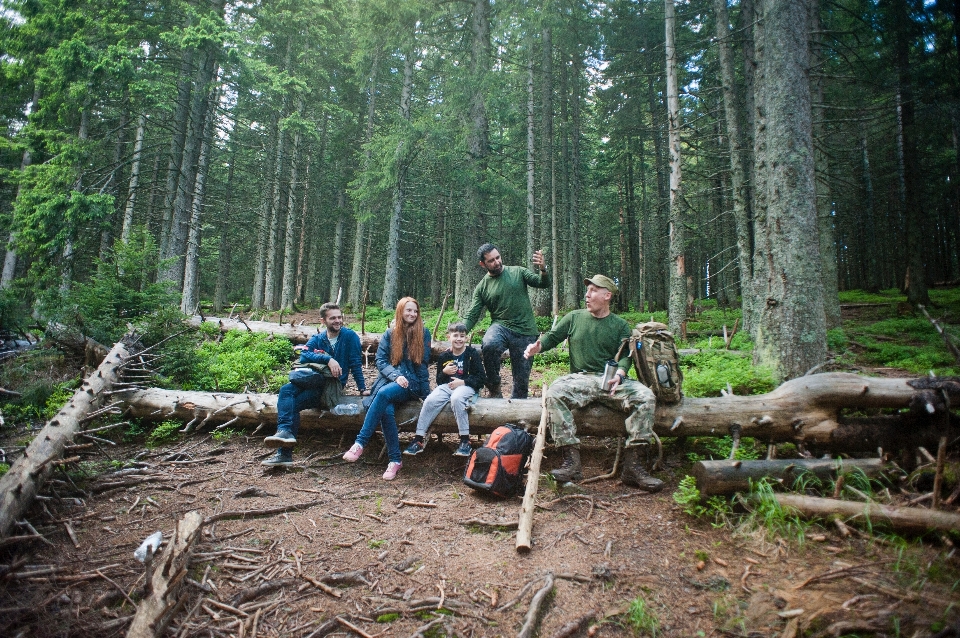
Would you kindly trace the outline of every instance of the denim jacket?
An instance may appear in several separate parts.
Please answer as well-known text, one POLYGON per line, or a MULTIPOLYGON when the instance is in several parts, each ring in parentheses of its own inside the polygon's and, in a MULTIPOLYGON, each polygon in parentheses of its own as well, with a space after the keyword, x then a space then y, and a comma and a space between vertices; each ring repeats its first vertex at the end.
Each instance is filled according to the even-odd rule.
POLYGON ((431 338, 430 331, 424 327, 424 351, 422 361, 418 362, 411 361, 405 349, 403 357, 397 366, 392 365, 390 361, 392 329, 388 329, 381 338, 376 355, 376 364, 380 374, 371 394, 371 398, 386 383, 395 381, 399 376, 404 376, 409 382, 409 391, 416 396, 424 398, 430 393, 430 387, 428 366, 431 356, 431 338))
POLYGON ((300 363, 320 363, 327 364, 331 359, 335 359, 341 366, 342 370, 339 379, 341 387, 345 386, 348 380, 348 375, 352 373, 358 389, 361 392, 365 391, 366 387, 362 369, 361 348, 361 342, 356 332, 343 326, 340 331, 336 346, 332 346, 325 331, 313 335, 308 341, 305 349, 300 356, 300 363), (321 352, 313 352, 317 349, 321 352))

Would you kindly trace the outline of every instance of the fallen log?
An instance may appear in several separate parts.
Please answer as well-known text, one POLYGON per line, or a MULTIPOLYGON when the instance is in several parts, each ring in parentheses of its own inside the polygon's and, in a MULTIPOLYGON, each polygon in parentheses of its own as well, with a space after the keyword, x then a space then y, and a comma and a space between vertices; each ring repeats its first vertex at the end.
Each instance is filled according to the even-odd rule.
POLYGON ((755 482, 764 477, 769 477, 784 483, 788 488, 793 486, 795 480, 805 474, 810 474, 822 481, 835 480, 839 475, 853 471, 862 471, 867 477, 874 478, 879 477, 888 466, 880 459, 796 459, 792 460, 727 460, 701 461, 693 464, 692 473, 697 482, 697 487, 702 495, 726 495, 750 490, 750 481, 755 482))
MULTIPOLYGON (((951 433, 950 441, 960 434, 960 420, 951 414, 950 423, 943 425, 943 405, 928 403, 928 396, 948 396, 951 406, 960 404, 960 384, 943 381, 941 390, 915 389, 911 384, 925 387, 934 381, 866 377, 845 373, 824 373, 790 380, 767 395, 685 398, 677 405, 657 405, 654 429, 659 436, 725 436, 739 428, 742 436, 756 438, 766 442, 796 442, 821 449, 847 452, 906 449, 920 445, 935 447, 941 436, 951 433), (897 414, 865 418, 845 418, 843 411, 888 408, 902 410, 897 414)), ((124 394, 130 417, 156 421, 174 419, 184 421, 205 420, 209 427, 235 419, 237 425, 276 424, 276 394, 230 394, 148 389, 124 394)), ((470 409, 471 432, 478 434, 488 433, 505 422, 538 421, 541 412, 539 399, 481 399, 470 409)), ((626 436, 623 413, 595 405, 573 411, 580 435, 608 437, 626 436)), ((301 430, 359 430, 364 416, 338 416, 326 411, 308 410, 301 413, 301 430)), ((396 419, 404 431, 413 431, 420 404, 411 401, 397 409, 396 419)), ((453 413, 446 407, 433 426, 437 433, 457 432, 453 413)), ((348 401, 359 402, 360 397, 348 397, 348 401)))
POLYGON ((174 535, 160 556, 153 559, 152 573, 148 574, 145 597, 140 603, 127 634, 127 638, 155 638, 164 634, 167 625, 186 599, 179 596, 180 589, 189 568, 189 561, 193 545, 202 530, 204 518, 198 510, 187 512, 177 523, 174 535))
POLYGON ((122 341, 113 347, 95 372, 90 374, 68 403, 53 417, 34 439, 5 475, 0 480, 0 538, 8 536, 15 522, 20 519, 32 502, 42 484, 56 465, 55 460, 61 457, 65 449, 81 426, 82 419, 99 403, 102 397, 118 379, 118 367, 128 355, 127 347, 122 341))
POLYGON ((885 506, 877 503, 866 503, 815 497, 810 497, 794 494, 773 494, 781 507, 794 509, 805 517, 827 518, 838 515, 848 519, 855 518, 863 520, 869 520, 871 525, 886 524, 896 531, 919 533, 930 530, 953 531, 960 529, 960 515, 948 512, 918 508, 885 506))

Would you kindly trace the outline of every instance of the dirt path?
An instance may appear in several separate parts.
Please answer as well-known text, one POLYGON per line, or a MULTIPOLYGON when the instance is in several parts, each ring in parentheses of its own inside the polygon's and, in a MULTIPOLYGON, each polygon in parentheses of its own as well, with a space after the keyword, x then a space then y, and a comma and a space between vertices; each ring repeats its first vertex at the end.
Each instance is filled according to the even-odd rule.
MULTIPOLYGON (((665 636, 748 635, 790 635, 787 624, 799 622, 823 630, 839 622, 830 635, 863 634, 867 625, 887 633, 896 622, 903 635, 931 635, 944 616, 957 623, 950 578, 956 579, 956 562, 944 561, 940 578, 931 578, 925 561, 936 560, 941 547, 916 550, 898 566, 889 561, 896 555, 883 547, 827 534, 823 541, 770 543, 698 522, 679 511, 671 499, 679 458, 668 459, 668 489, 655 496, 607 480, 560 495, 544 486, 535 520, 533 552, 523 557, 514 551, 513 531, 486 528, 468 521, 515 522, 520 499, 501 501, 480 496, 462 485, 463 460, 452 456, 453 436, 443 443, 432 441, 423 455, 406 459, 398 481, 384 482, 378 444, 358 465, 338 459, 351 437, 307 436, 296 450, 297 467, 289 471, 260 467, 267 453, 258 438, 238 435, 224 442, 200 436, 147 452, 131 445, 110 453, 115 459, 138 457, 136 472, 101 475, 85 484, 86 496, 75 502, 70 482, 56 482, 28 518, 51 543, 5 548, 4 566, 26 562, 0 582, 0 635, 69 636, 120 635, 132 610, 118 589, 136 598, 144 568, 131 555, 144 537, 159 529, 168 537, 177 518, 194 508, 208 515, 224 511, 257 511, 297 503, 311 503, 300 512, 222 521, 206 529, 191 575, 189 610, 201 595, 246 611, 245 636, 259 607, 258 636, 305 636, 337 614, 372 635, 408 636, 438 617, 434 635, 516 636, 544 573, 557 575, 554 597, 546 604, 540 636, 552 636, 567 623, 594 612, 601 618, 624 611, 634 599, 643 598, 665 636), (363 576, 339 587, 339 599, 324 593, 301 578, 360 571, 363 576), (284 581, 284 587, 237 603, 239 593, 253 586, 284 581), (837 578, 796 588, 808 578, 846 567, 837 578), (533 587, 514 605, 498 611, 533 580, 533 587), (433 615, 441 601, 451 615, 433 615), (76 548, 67 534, 67 523, 76 535, 76 548)), ((240 635, 233 612, 208 603, 189 621, 187 635, 240 635)), ((601 439, 585 446, 585 475, 600 475, 612 464, 616 442, 601 439)), ((598 629, 598 635, 632 635, 623 616, 612 616, 598 629)), ((552 451, 544 462, 547 469, 558 463, 552 451)))

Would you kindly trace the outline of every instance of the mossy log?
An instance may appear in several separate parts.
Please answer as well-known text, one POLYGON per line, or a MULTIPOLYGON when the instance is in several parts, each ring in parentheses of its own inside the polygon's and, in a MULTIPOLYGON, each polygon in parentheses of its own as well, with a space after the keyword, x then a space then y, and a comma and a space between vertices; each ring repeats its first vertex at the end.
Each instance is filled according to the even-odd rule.
POLYGON ((692 475, 696 478, 698 490, 704 495, 726 495, 750 490, 750 481, 755 483, 760 479, 765 477, 784 482, 789 488, 800 475, 809 474, 822 481, 835 480, 839 474, 861 471, 870 478, 876 478, 882 474, 886 465, 880 458, 876 459, 809 459, 773 460, 724 460, 702 461, 693 464, 692 475))
MULTIPOLYGON (((865 377, 844 373, 826 373, 794 379, 765 395, 685 398, 677 405, 657 405, 654 430, 661 436, 723 436, 739 431, 740 436, 757 438, 765 442, 797 442, 827 450, 848 452, 904 449, 921 445, 935 447, 942 433, 952 432, 951 440, 960 434, 960 423, 947 410, 944 396, 955 406, 960 399, 960 384, 945 381, 931 390, 932 381, 865 377), (882 408, 899 409, 902 413, 880 417, 846 418, 843 410, 873 410, 882 408)), ((214 425, 232 421, 241 425, 272 424, 276 422, 276 395, 210 393, 147 389, 126 396, 131 416, 151 420, 176 419, 214 425)), ((538 422, 540 415, 540 399, 533 398, 524 400, 482 399, 471 408, 471 431, 484 434, 506 422, 538 422)), ((574 412, 580 435, 610 437, 625 436, 624 414, 600 406, 592 405, 574 412)), ((363 416, 344 417, 310 409, 301 414, 301 429, 358 430, 363 416)), ((396 417, 402 431, 413 431, 420 404, 414 400, 397 409, 396 417)), ((457 432, 453 414, 446 408, 435 421, 434 432, 457 432)))
POLYGON ((128 355, 127 348, 121 341, 112 348, 97 369, 87 377, 71 399, 47 424, 33 440, 20 458, 15 461, 10 469, 0 480, 0 538, 8 536, 13 526, 31 504, 40 486, 56 465, 56 460, 62 457, 65 446, 71 442, 83 419, 100 402, 103 395, 118 379, 118 368, 128 355))

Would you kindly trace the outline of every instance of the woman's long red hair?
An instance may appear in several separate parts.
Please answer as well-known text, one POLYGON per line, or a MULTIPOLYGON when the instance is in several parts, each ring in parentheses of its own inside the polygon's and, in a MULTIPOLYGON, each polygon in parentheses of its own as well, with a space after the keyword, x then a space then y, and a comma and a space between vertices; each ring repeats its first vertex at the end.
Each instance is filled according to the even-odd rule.
POLYGON ((406 347, 408 357, 414 364, 422 363, 424 352, 423 322, 419 304, 414 297, 404 297, 398 301, 395 312, 394 327, 391 342, 391 364, 395 366, 399 365, 403 357, 404 347, 406 347), (407 327, 403 320, 402 315, 406 304, 412 302, 417 306, 417 319, 412 326, 407 327))

